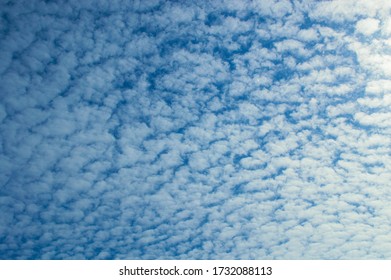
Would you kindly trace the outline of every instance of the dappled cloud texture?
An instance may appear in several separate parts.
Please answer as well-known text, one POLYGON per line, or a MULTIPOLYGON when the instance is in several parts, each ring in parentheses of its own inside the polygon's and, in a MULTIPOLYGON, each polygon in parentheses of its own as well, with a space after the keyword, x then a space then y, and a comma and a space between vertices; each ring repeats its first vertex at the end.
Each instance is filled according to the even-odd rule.
POLYGON ((308 0, 216 1, 86 1, 3 1, 0 6, 0 259, 391 259, 391 0, 312 1, 308 0))

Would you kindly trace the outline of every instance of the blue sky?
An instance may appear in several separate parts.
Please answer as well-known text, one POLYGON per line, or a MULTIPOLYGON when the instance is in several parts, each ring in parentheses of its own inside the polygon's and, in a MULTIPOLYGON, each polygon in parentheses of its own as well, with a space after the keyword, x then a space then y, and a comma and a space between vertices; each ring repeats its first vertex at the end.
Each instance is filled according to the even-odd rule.
POLYGON ((0 50, 0 259, 391 259, 391 32, 391 1, 335 1, 286 0, 244 1, 42 1, 1 1, 0 50))

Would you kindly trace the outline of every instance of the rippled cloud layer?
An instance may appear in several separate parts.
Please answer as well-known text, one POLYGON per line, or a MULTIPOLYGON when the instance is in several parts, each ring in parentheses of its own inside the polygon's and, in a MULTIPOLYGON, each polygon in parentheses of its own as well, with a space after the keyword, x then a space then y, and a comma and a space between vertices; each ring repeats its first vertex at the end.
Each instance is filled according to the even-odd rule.
POLYGON ((312 1, 308 0, 224 1, 34 1, 2 1, 0 24, 0 258, 7 259, 390 259, 391 253, 391 1, 381 0, 312 1))

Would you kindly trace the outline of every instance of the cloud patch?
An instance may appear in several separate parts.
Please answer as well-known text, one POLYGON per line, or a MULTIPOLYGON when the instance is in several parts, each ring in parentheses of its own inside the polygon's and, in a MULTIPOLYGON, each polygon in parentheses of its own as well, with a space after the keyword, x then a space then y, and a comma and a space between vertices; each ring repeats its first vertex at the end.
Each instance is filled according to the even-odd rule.
POLYGON ((379 28, 379 20, 371 18, 366 18, 368 19, 364 19, 357 22, 356 26, 356 30, 357 32, 367 36, 371 35, 376 32, 379 28))
POLYGON ((36 0, 1 3, 0 40, 0 212, 0 256, 4 259, 390 259, 390 197, 390 93, 389 14, 391 6, 381 1, 273 1, 231 3, 227 2, 202 3, 153 1, 70 1, 65 4, 36 0))

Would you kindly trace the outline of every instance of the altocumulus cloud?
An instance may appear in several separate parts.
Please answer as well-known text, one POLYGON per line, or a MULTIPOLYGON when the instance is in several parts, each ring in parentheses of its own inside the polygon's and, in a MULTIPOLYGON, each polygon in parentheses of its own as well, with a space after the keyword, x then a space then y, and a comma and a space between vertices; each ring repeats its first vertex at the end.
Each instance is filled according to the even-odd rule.
POLYGON ((0 46, 0 259, 380 259, 391 258, 391 47, 391 1, 333 1, 288 0, 242 1, 6 1, 1 1, 0 46))

